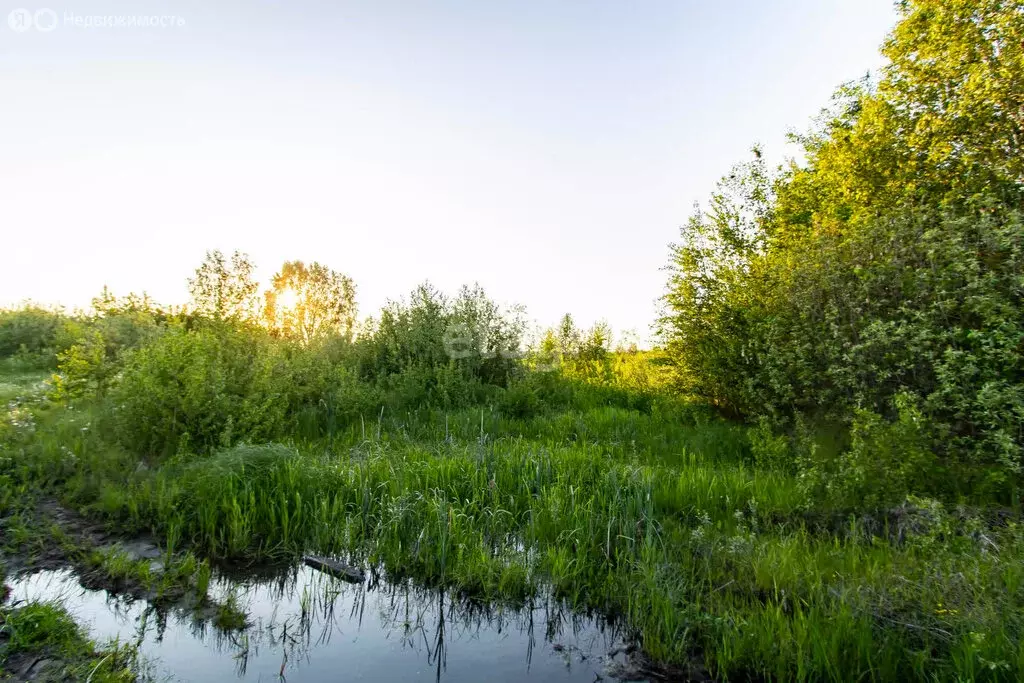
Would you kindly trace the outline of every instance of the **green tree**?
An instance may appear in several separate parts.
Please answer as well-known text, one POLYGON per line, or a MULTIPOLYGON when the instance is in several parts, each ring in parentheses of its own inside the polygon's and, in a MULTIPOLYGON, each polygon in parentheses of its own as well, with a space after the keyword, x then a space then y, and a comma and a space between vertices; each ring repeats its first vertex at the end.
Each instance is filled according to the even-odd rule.
POLYGON ((195 311, 216 320, 228 320, 245 321, 253 319, 257 311, 256 300, 259 285, 253 278, 255 267, 246 253, 235 251, 229 260, 220 250, 207 251, 203 262, 188 281, 192 304, 195 311))
POLYGON ((900 3, 901 20, 883 48, 889 62, 878 79, 844 85, 809 134, 799 137, 807 159, 770 172, 758 157, 724 178, 706 210, 698 208, 671 249, 668 285, 660 327, 680 388, 741 416, 769 415, 778 426, 804 414, 852 424, 863 410, 897 421, 896 396, 913 397, 927 426, 921 429, 949 473, 948 486, 966 488, 983 481, 1006 492, 1024 469, 1024 289, 1024 154, 1024 14, 1018 4, 992 0, 916 0, 900 3))
POLYGON ((578 352, 581 342, 580 333, 571 314, 566 312, 559 322, 557 330, 553 333, 557 341, 558 351, 562 357, 569 357, 573 356, 578 352))
POLYGON ((350 278, 317 262, 307 265, 301 261, 284 262, 280 271, 271 280, 272 287, 264 293, 264 319, 270 330, 284 337, 296 339, 305 343, 335 335, 351 338, 356 319, 355 286, 350 278))

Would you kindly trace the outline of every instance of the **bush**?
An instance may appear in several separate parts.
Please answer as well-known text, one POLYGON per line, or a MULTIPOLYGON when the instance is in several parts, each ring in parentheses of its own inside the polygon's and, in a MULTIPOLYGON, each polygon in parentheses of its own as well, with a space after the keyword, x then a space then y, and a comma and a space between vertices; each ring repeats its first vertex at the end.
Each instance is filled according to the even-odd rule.
POLYGON ((378 388, 360 380, 354 371, 344 367, 338 367, 335 371, 332 380, 332 386, 328 393, 328 400, 340 423, 354 422, 363 416, 376 415, 387 400, 386 395, 378 388))
POLYGON ((106 388, 112 372, 112 364, 107 360, 105 342, 101 334, 93 329, 67 350, 58 354, 58 372, 52 377, 53 391, 53 398, 60 401, 71 401, 88 396, 102 393, 106 388))
POLYGON ((17 358, 22 365, 42 368, 55 366, 57 354, 70 347, 81 332, 79 323, 58 312, 31 305, 27 305, 21 308, 10 310, 0 310, 0 358, 17 358))
POLYGON ((449 298, 429 285, 422 285, 414 291, 407 302, 390 302, 370 332, 356 346, 363 378, 395 390, 403 406, 429 402, 440 407, 450 407, 471 404, 481 395, 480 385, 506 386, 517 375, 519 364, 516 358, 524 325, 517 309, 506 312, 488 298, 482 289, 463 287, 455 298, 449 298), (425 387, 417 396, 416 385, 425 387))
POLYGON ((542 411, 542 403, 535 389, 525 382, 519 382, 507 388, 502 392, 498 404, 499 410, 508 417, 523 419, 534 417, 542 411))
POLYGON ((277 343, 261 332, 220 327, 188 331, 180 327, 172 327, 163 335, 128 356, 120 383, 111 391, 111 402, 118 438, 128 449, 144 454, 166 454, 182 448, 203 451, 242 440, 267 440, 283 430, 293 394, 303 389, 292 384, 293 377, 277 343))
MULTIPOLYGON (((894 401, 895 419, 891 421, 869 410, 857 409, 850 432, 850 446, 836 457, 815 457, 817 449, 813 445, 802 465, 801 477, 806 491, 820 503, 848 509, 888 509, 902 503, 911 495, 926 491, 942 490, 944 474, 937 468, 937 459, 932 447, 931 427, 919 409, 916 400, 908 394, 900 394, 894 401)), ((809 443, 805 435, 803 443, 809 443)))
POLYGON ((776 469, 783 470, 788 470, 793 468, 795 464, 789 441, 785 435, 778 435, 773 432, 770 420, 762 416, 755 427, 748 429, 747 433, 752 457, 755 464, 759 467, 770 470, 776 469))

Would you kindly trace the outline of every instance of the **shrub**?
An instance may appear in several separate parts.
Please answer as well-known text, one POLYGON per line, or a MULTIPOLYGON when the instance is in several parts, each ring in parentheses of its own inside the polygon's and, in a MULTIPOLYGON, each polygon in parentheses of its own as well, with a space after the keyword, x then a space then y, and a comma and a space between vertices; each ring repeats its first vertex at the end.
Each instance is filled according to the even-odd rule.
POLYGON ((54 367, 56 360, 56 354, 69 348, 81 333, 80 323, 67 317, 61 312, 48 310, 34 305, 27 305, 21 308, 10 310, 0 310, 0 358, 9 357, 17 357, 23 365, 42 367, 54 367))
POLYGON ((800 439, 804 454, 801 476, 806 491, 820 503, 848 509, 876 509, 891 508, 905 501, 908 496, 925 491, 942 490, 943 474, 937 467, 937 459, 932 447, 931 427, 911 395, 901 394, 894 399, 895 420, 889 420, 878 414, 864 409, 857 410, 850 431, 850 445, 837 456, 831 456, 804 433, 800 439))
POLYGON ((480 394, 480 384, 505 386, 517 375, 519 364, 516 358, 524 325, 519 309, 504 311, 478 287, 463 287, 456 297, 449 298, 428 284, 417 288, 406 302, 390 302, 373 328, 356 346, 364 378, 395 388, 403 405, 431 402, 443 408, 472 403, 480 394), (422 385, 429 388, 418 397, 412 385, 422 385))
POLYGON ((264 440, 282 431, 292 394, 297 391, 280 349, 272 339, 257 331, 219 327, 189 331, 173 326, 168 332, 129 355, 120 381, 110 394, 118 437, 124 445, 135 452, 164 454, 184 448, 202 451, 241 440, 264 440))
POLYGON ((775 434, 767 417, 762 416, 755 427, 748 429, 747 433, 752 457, 755 464, 759 467, 766 469, 791 469, 795 464, 790 447, 789 439, 784 435, 775 434))
POLYGON ((58 354, 58 372, 52 378, 54 399, 62 401, 72 401, 83 397, 102 393, 106 388, 112 372, 112 365, 107 359, 105 341, 99 332, 93 330, 87 333, 68 349, 58 354))
POLYGON ((341 422, 348 422, 357 420, 360 416, 375 415, 387 400, 385 394, 378 388, 368 383, 361 381, 354 371, 344 367, 339 367, 335 370, 332 380, 332 386, 328 393, 328 398, 336 414, 341 422))
POLYGON ((512 418, 524 419, 536 416, 542 410, 542 403, 534 388, 523 382, 519 382, 505 389, 499 399, 498 406, 502 413, 512 418))

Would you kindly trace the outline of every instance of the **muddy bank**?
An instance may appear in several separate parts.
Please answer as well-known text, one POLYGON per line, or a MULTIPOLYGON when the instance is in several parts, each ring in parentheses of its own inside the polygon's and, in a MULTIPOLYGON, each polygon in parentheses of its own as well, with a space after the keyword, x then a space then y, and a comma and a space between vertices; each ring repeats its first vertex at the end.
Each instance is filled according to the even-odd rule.
POLYGON ((111 533, 104 526, 62 506, 53 498, 44 498, 19 508, 0 520, 0 526, 5 532, 5 544, 0 547, 0 558, 5 564, 8 574, 18 574, 30 571, 54 570, 77 564, 84 553, 90 550, 112 549, 116 545, 120 545, 136 560, 156 560, 162 555, 154 539, 143 536, 127 537, 111 533))
MULTIPOLYGON (((142 600, 160 609, 177 611, 203 621, 231 622, 235 627, 244 626, 244 615, 233 614, 233 608, 211 599, 207 592, 212 571, 207 563, 198 560, 190 554, 169 555, 150 536, 140 535, 128 537, 119 535, 50 499, 44 499, 18 511, 18 534, 5 534, 6 543, 0 550, 0 561, 5 569, 9 582, 19 577, 41 572, 72 571, 82 587, 125 599, 142 600)), ((9 516, 0 522, 6 530, 12 522, 9 516)))

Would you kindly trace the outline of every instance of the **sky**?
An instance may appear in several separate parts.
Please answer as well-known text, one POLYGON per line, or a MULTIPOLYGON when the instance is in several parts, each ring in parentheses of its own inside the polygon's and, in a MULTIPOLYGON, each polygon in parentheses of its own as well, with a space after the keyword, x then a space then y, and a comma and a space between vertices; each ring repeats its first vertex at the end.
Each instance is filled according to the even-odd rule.
POLYGON ((354 278, 361 315, 373 314, 389 299, 400 298, 426 279, 447 292, 478 281, 497 302, 525 305, 530 319, 547 326, 569 311, 584 326, 601 319, 648 340, 664 285, 668 248, 695 205, 758 142, 773 161, 797 153, 784 142, 787 131, 804 130, 837 86, 883 64, 877 50, 897 18, 891 0, 471 0, 324 2, 305 0, 194 1, 0 0, 0 306, 24 301, 84 307, 107 284, 117 295, 144 291, 163 304, 187 302, 187 279, 209 249, 248 252, 265 283, 284 260, 318 261, 354 278))

